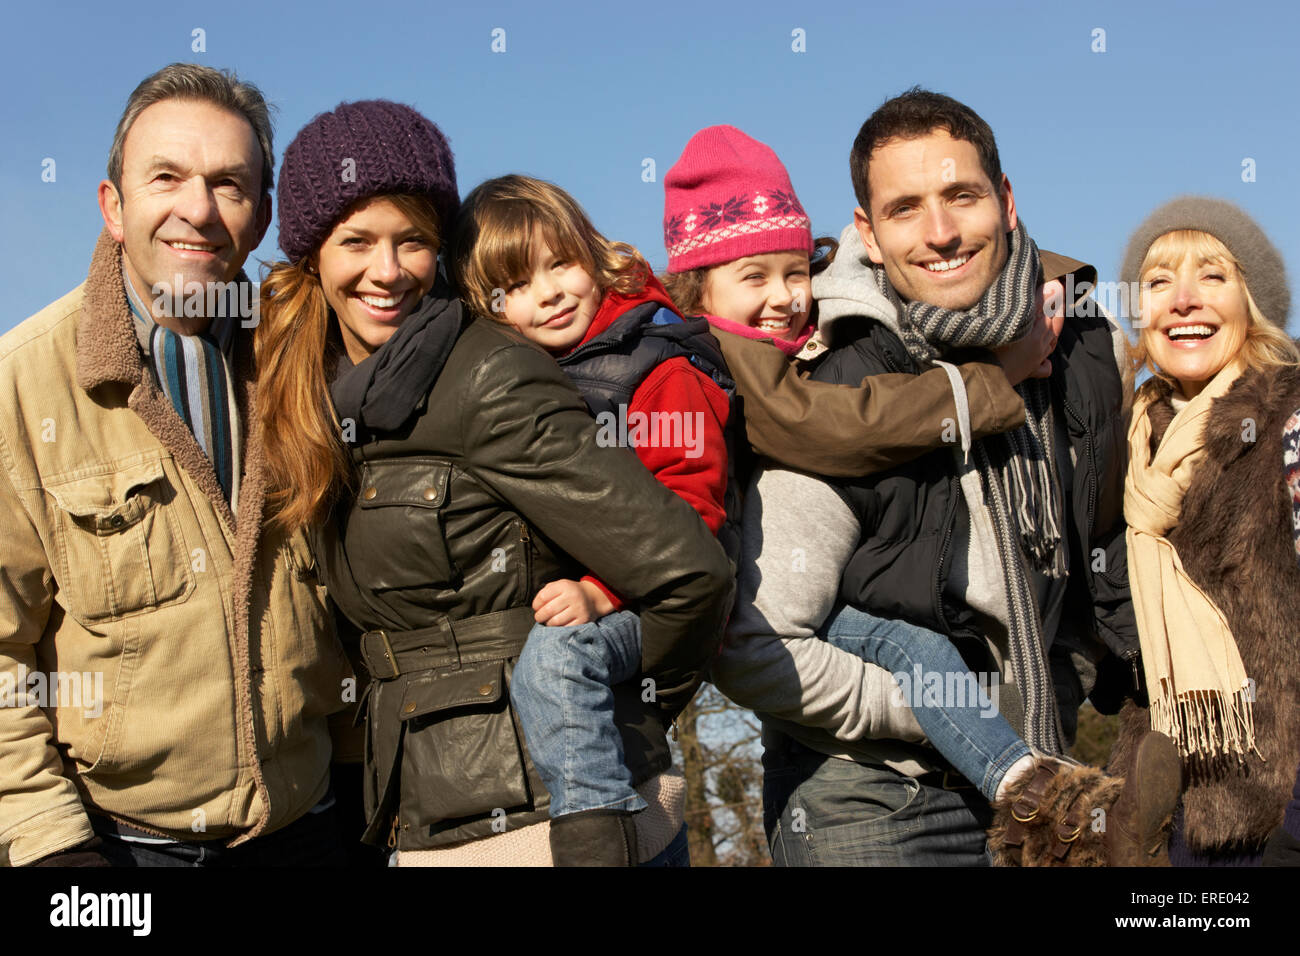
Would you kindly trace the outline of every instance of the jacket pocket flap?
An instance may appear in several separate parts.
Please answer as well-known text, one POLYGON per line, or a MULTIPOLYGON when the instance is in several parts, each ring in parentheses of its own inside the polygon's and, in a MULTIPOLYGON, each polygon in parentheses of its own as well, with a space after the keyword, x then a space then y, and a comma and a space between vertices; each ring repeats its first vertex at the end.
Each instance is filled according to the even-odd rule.
POLYGON ((122 508, 135 490, 163 478, 164 472, 161 458, 153 457, 106 473, 47 485, 46 489, 63 511, 81 518, 107 515, 122 508))
POLYGON ((500 700, 504 685, 503 674, 505 661, 492 661, 456 670, 437 673, 411 681, 406 687, 400 711, 401 718, 406 720, 437 712, 465 706, 481 706, 494 704, 500 700))
POLYGON ((363 466, 360 485, 359 504, 362 509, 399 505, 424 508, 440 508, 445 503, 451 468, 448 463, 432 459, 404 458, 387 461, 370 461, 363 466))

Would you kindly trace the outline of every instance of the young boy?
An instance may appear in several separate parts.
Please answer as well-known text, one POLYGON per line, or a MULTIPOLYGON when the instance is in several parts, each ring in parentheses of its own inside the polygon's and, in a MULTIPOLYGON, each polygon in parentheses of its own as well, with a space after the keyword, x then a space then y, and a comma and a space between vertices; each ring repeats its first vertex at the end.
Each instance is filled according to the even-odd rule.
MULTIPOLYGON (((485 181, 465 199, 453 257, 458 286, 472 309, 506 323, 554 356, 584 397, 598 423, 597 442, 629 446, 655 477, 694 507, 710 529, 736 552, 734 533, 728 534, 728 426, 732 421, 732 382, 705 320, 683 321, 643 258, 629 245, 609 241, 597 231, 572 197, 554 185, 519 175, 485 181)), ((636 865, 639 853, 633 815, 647 807, 623 762, 622 741, 613 720, 613 686, 648 672, 644 693, 653 693, 654 680, 680 680, 684 675, 655 673, 653 660, 643 666, 639 620, 595 577, 588 575, 579 580, 555 580, 541 588, 533 603, 536 622, 514 672, 511 692, 533 760, 551 795, 551 849, 555 865, 636 865)), ((700 634, 700 642, 717 644, 720 634, 700 634)))

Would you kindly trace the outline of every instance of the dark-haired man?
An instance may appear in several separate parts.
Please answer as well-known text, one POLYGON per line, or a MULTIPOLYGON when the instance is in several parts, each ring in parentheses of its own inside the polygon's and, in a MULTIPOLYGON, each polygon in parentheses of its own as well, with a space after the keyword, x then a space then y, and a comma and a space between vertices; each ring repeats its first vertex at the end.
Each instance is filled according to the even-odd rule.
MULTIPOLYGON (((988 125, 967 107, 945 96, 916 89, 884 103, 864 124, 852 151, 851 168, 859 205, 834 263, 813 285, 823 321, 861 322, 862 336, 829 356, 814 376, 827 382, 857 384, 870 375, 951 365, 970 348, 1003 349, 1026 336, 1041 309, 1056 316, 1058 340, 1049 375, 1019 384, 1028 415, 1024 427, 972 442, 960 379, 952 377, 959 411, 952 447, 880 475, 832 481, 775 469, 762 472, 746 502, 745 548, 731 646, 770 634, 810 639, 840 600, 884 618, 902 619, 950 637, 973 670, 1000 675, 999 710, 1040 753, 1061 754, 1072 740, 1078 706, 1090 692, 1099 697, 1098 673, 1127 675, 1138 641, 1128 593, 1121 508, 1128 388, 1121 370, 1124 337, 1112 323, 1065 308, 1060 275, 1088 267, 1046 253, 1041 259, 1021 222, 988 125), (792 551, 800 553, 800 574, 779 573, 792 551)), ((787 709, 783 721, 765 720, 765 819, 777 863, 980 865, 987 862, 984 832, 992 816, 987 801, 898 719, 863 719, 863 710, 880 706, 852 670, 828 669, 801 683, 808 717, 787 709), (876 739, 860 739, 865 724, 876 739)), ((1038 825, 1075 809, 1044 806, 1038 825)))

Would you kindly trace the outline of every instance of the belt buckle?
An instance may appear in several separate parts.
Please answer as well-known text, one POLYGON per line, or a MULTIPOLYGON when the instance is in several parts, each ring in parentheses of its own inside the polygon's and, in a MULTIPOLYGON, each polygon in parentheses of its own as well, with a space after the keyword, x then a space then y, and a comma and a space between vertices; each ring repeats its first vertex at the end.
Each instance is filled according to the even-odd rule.
POLYGON ((392 648, 386 631, 381 629, 365 632, 362 636, 363 646, 365 650, 364 656, 367 664, 376 679, 392 679, 400 675, 400 671, 397 665, 395 653, 392 648), (371 638, 376 638, 381 642, 383 657, 389 666, 391 673, 384 674, 378 673, 371 659, 370 646, 371 638))

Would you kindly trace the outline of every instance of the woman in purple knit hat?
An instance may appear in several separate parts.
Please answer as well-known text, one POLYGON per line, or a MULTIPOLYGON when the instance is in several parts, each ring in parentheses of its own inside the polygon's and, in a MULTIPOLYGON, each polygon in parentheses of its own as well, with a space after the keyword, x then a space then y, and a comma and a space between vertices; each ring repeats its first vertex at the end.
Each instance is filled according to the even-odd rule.
POLYGON ((685 833, 664 730, 691 695, 720 637, 732 588, 729 562, 691 507, 656 481, 627 450, 602 446, 583 400, 554 361, 505 326, 469 315, 439 269, 439 252, 452 232, 459 203, 452 154, 439 128, 407 105, 370 101, 344 104, 311 120, 286 150, 279 180, 280 245, 289 261, 275 264, 264 282, 256 348, 273 521, 312 528, 315 568, 287 567, 286 574, 317 575, 338 607, 353 658, 370 678, 359 703, 365 716, 364 742, 336 735, 336 760, 364 760, 365 841, 398 850, 398 865, 549 864, 554 843, 547 831, 549 797, 532 763, 510 703, 509 681, 533 619, 532 598, 550 580, 595 573, 641 610, 645 662, 662 675, 653 700, 643 701, 639 679, 616 689, 616 713, 634 786, 649 805, 618 860, 581 859, 583 863, 662 864, 683 856, 685 833))

